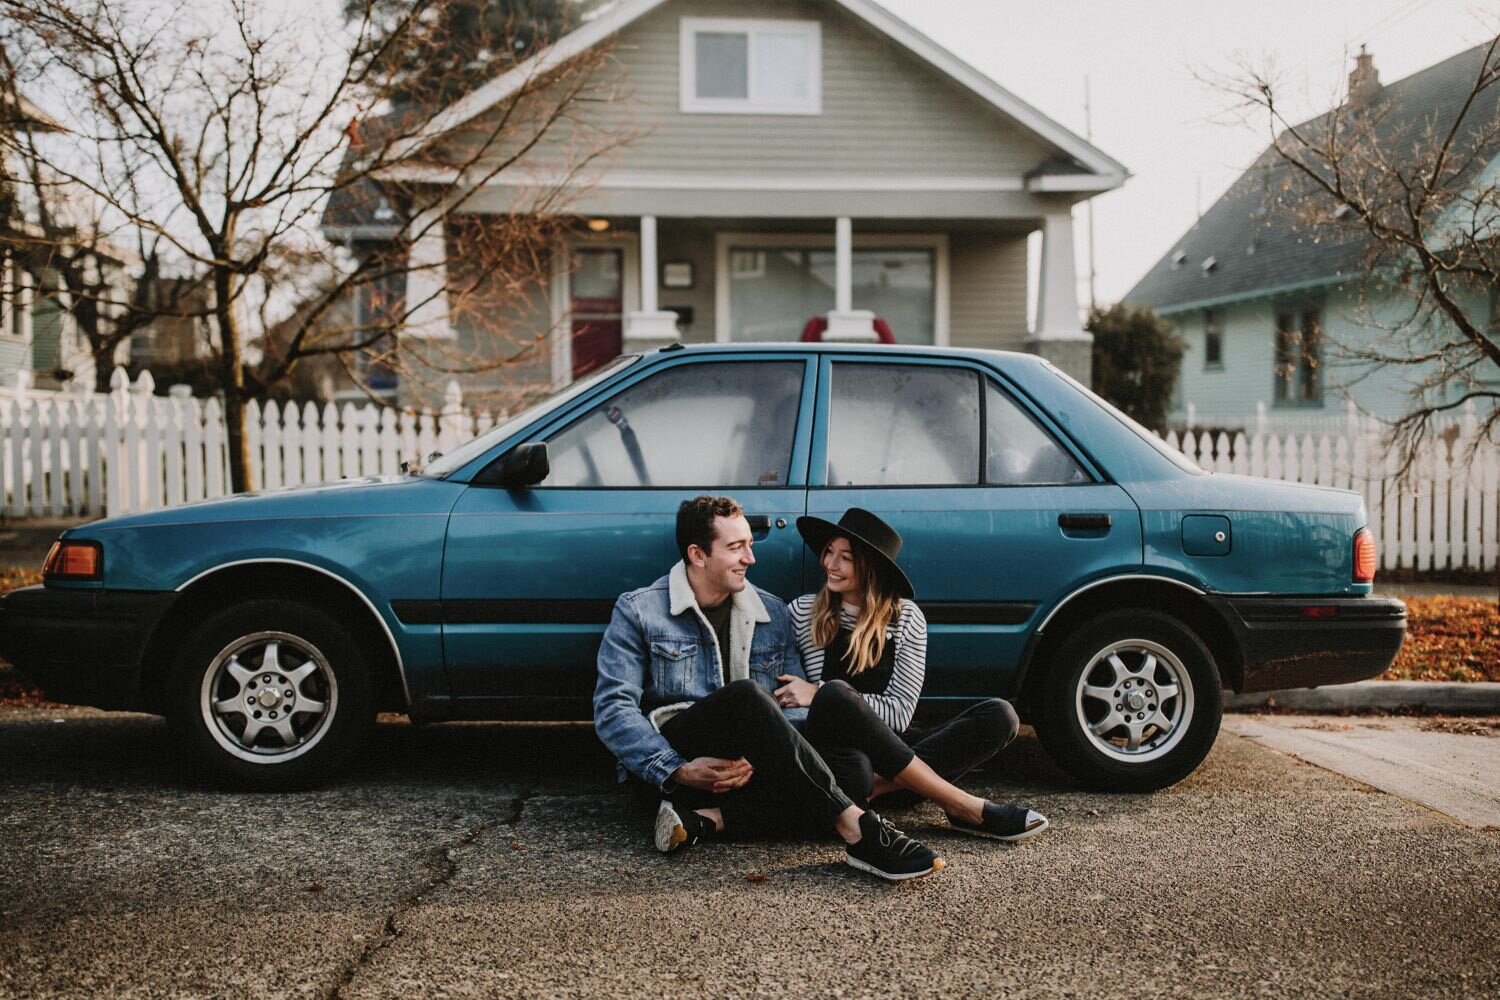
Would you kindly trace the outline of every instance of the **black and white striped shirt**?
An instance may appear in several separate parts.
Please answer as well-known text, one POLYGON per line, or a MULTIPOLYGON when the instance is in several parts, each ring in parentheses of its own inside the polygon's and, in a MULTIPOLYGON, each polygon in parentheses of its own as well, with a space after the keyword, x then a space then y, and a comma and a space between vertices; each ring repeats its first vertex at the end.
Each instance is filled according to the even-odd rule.
MULTIPOLYGON (((883 693, 862 693, 864 697, 878 717, 899 734, 909 726, 924 683, 927 628, 925 617, 913 601, 902 600, 894 623, 887 635, 887 642, 894 642, 894 665, 889 683, 883 693)), ((822 678, 825 650, 815 645, 812 636, 812 609, 816 594, 808 594, 797 598, 789 604, 794 633, 808 681, 817 684, 822 678)), ((858 620, 858 610, 845 604, 840 607, 839 620, 841 629, 853 629, 858 620)))

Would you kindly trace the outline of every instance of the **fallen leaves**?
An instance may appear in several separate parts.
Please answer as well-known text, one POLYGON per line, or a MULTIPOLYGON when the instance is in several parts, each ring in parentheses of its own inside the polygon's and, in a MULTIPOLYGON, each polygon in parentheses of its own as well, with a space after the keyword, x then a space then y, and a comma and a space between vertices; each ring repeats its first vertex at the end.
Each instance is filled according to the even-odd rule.
POLYGON ((1381 679, 1440 681, 1500 681, 1500 606, 1494 600, 1468 597, 1436 596, 1408 599, 1408 634, 1396 661, 1381 679))

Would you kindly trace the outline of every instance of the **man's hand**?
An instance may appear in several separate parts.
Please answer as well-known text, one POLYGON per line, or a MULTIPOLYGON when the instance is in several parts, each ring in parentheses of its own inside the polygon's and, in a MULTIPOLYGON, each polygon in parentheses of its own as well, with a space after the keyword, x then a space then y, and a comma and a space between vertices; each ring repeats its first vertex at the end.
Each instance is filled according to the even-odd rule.
POLYGON ((745 786, 752 777, 753 769, 749 762, 743 757, 733 760, 705 756, 694 759, 676 769, 670 778, 677 784, 704 791, 720 794, 745 786))
POLYGON ((783 708, 810 706, 819 686, 794 675, 779 675, 776 679, 784 685, 774 690, 774 697, 783 708))

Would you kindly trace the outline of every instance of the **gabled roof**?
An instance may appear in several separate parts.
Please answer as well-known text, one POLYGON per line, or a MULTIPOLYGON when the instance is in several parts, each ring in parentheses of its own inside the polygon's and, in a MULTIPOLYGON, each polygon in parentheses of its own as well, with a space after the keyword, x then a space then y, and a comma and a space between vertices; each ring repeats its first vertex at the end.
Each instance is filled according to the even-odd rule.
MULTIPOLYGON (((1295 171, 1269 146, 1255 162, 1125 296, 1126 302, 1168 313, 1338 283, 1363 275, 1369 235, 1351 219, 1343 226, 1330 198, 1328 225, 1302 228, 1278 202, 1295 171)), ((1372 136, 1385 149, 1401 148, 1396 137, 1419 137, 1431 123, 1446 128, 1454 121, 1483 69, 1488 42, 1386 86, 1370 113, 1380 115, 1372 136)), ((1465 121, 1490 124, 1500 112, 1500 85, 1484 90, 1465 121)), ((1299 130, 1316 129, 1329 120, 1330 112, 1297 126, 1299 130)), ((1473 174, 1483 169, 1493 152, 1474 163, 1473 174)))
MULTIPOLYGON (((1071 175, 1078 183, 1070 187, 1068 178, 1052 174, 1040 180, 1044 190, 1103 190, 1121 185, 1129 173, 1125 167, 1082 138, 1057 123, 871 0, 824 0, 841 7, 939 70, 947 77, 1058 148, 1090 172, 1071 175)), ((599 11, 590 20, 545 49, 437 113, 413 139, 392 149, 393 160, 409 155, 426 142, 444 134, 487 111, 537 77, 607 39, 669 0, 622 0, 599 11)))

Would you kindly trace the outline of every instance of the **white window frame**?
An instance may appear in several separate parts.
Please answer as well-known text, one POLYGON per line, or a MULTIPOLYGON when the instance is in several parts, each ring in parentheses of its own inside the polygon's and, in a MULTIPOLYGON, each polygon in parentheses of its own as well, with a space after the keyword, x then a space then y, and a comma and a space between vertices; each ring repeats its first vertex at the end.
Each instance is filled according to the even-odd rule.
POLYGON ((699 18, 685 17, 680 20, 680 110, 685 113, 809 115, 821 115, 821 25, 816 21, 751 18, 699 18), (808 38, 808 93, 803 101, 795 103, 773 102, 757 97, 757 75, 754 55, 756 35, 767 32, 800 34, 808 38), (744 34, 747 38, 747 98, 700 98, 696 90, 696 38, 699 33, 744 34))
MULTIPOLYGON (((835 233, 767 233, 721 232, 716 234, 715 315, 715 342, 730 343, 731 316, 730 309, 731 248, 749 249, 808 248, 834 251, 835 233)), ((932 250, 934 266, 934 287, 933 346, 949 346, 950 293, 949 274, 949 238, 947 233, 856 233, 853 237, 853 250, 891 248, 932 250)), ((853 304, 855 309, 863 308, 857 299, 853 304)))
POLYGON ((11 255, 0 256, 0 337, 11 342, 30 344, 34 335, 33 297, 34 283, 30 273, 18 257, 11 255))

